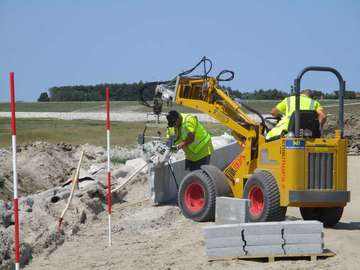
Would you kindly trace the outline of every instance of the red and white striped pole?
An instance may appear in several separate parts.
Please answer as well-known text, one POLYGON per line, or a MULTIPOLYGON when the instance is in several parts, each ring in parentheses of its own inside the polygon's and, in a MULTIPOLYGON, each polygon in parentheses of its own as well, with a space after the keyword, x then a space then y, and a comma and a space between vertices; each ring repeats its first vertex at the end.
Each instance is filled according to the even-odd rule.
POLYGON ((16 270, 20 269, 20 262, 19 239, 19 225, 18 202, 18 184, 16 163, 16 126, 15 103, 15 97, 14 76, 14 72, 10 72, 10 84, 11 106, 11 120, 12 142, 12 150, 13 172, 13 185, 14 195, 13 204, 15 224, 15 267, 16 270))
POLYGON ((112 243, 111 238, 111 214, 112 210, 111 203, 111 178, 110 157, 110 94, 109 87, 106 87, 106 111, 107 115, 106 122, 107 142, 107 166, 108 186, 108 227, 109 245, 110 247, 112 243))

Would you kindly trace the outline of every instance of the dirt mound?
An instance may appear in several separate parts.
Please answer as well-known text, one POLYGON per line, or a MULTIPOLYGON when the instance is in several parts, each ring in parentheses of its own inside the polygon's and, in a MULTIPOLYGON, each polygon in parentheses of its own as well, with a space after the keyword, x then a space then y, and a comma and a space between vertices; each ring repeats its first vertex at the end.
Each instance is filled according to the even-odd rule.
MULTIPOLYGON (((88 222, 97 219, 97 215, 105 210, 107 201, 106 189, 100 184, 94 181, 92 181, 76 192, 70 208, 65 217, 65 221, 60 231, 58 229, 58 218, 70 194, 70 186, 53 188, 43 192, 25 197, 20 198, 19 215, 20 224, 21 254, 22 264, 26 264, 34 255, 39 254, 44 251, 48 254, 52 252, 67 239, 78 233, 82 227, 86 227, 88 222)), ((12 269, 13 265, 13 247, 14 217, 11 203, 5 203, 0 200, 1 215, 0 220, 0 242, 2 243, 0 257, 0 269, 12 269)), ((121 201, 125 193, 119 192, 113 196, 114 203, 121 201)))
MULTIPOLYGON (((348 140, 348 154, 355 155, 360 155, 360 121, 359 117, 354 114, 345 114, 344 119, 344 135, 348 140)), ((337 116, 333 115, 329 115, 327 123, 324 129, 324 135, 327 136, 334 135, 335 129, 337 129, 338 125, 337 116)))
MULTIPOLYGON (((18 172, 19 192, 20 196, 24 196, 58 186, 62 184, 72 176, 79 159, 82 149, 84 153, 82 168, 87 169, 92 165, 96 164, 105 168, 106 156, 106 152, 104 148, 90 145, 74 145, 63 143, 53 144, 45 142, 33 142, 35 143, 17 146, 17 164, 18 172)), ((11 200, 13 191, 11 148, 6 149, 0 149, 0 199, 5 200, 11 200)), ((127 160, 141 156, 142 152, 140 148, 136 148, 130 149, 122 147, 113 147, 111 154, 111 160, 116 165, 123 163, 127 160)))
MULTIPOLYGON (((66 240, 70 239, 90 223, 97 219, 98 215, 107 209, 107 193, 106 152, 104 148, 90 145, 71 145, 63 143, 53 144, 41 142, 25 145, 20 145, 17 149, 17 158, 20 198, 19 212, 21 248, 21 264, 26 264, 34 255, 51 253, 66 240), (62 231, 58 232, 57 227, 58 218, 65 206, 70 193, 70 186, 61 187, 72 175, 80 157, 81 151, 85 151, 80 174, 86 175, 80 183, 80 190, 76 191, 73 200, 65 218, 62 231), (89 174, 92 178, 88 179, 89 174)), ((0 149, 0 241, 1 245, 0 252, 0 269, 13 269, 14 243, 13 239, 14 223, 13 207, 11 202, 12 194, 12 176, 11 149, 0 149)), ((111 153, 112 169, 122 176, 115 176, 112 181, 115 184, 127 177, 134 168, 123 163, 132 158, 142 156, 141 148, 130 149, 121 147, 114 147, 111 153)), ((143 199, 147 191, 146 176, 142 174, 134 179, 133 184, 139 186, 129 194, 128 199, 135 201, 143 199)), ((128 191, 120 190, 112 195, 112 200, 114 204, 121 202, 128 191)))

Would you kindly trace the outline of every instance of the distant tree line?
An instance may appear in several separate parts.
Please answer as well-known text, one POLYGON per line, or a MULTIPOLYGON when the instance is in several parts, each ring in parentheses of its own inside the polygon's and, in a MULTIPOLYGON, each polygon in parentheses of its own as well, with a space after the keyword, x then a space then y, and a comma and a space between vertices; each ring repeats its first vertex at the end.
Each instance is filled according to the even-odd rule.
POLYGON ((125 83, 119 84, 102 84, 91 86, 86 86, 82 85, 78 86, 72 86, 52 87, 48 90, 49 96, 50 101, 101 101, 105 99, 105 89, 107 86, 111 89, 110 94, 111 100, 128 101, 138 100, 138 94, 140 89, 144 87, 144 95, 149 97, 154 94, 154 87, 152 86, 147 87, 141 80, 139 83, 133 83, 129 84, 125 83))
MULTIPOLYGON (((111 88, 110 95, 111 100, 118 101, 134 101, 138 100, 139 89, 143 89, 143 94, 146 99, 150 99, 154 94, 154 86, 141 81, 137 83, 108 84, 88 85, 52 87, 46 92, 41 93, 38 99, 39 102, 56 101, 103 101, 105 98, 105 89, 107 85, 111 88)), ((279 100, 287 97, 290 93, 277 89, 266 89, 268 90, 261 89, 253 91, 243 91, 235 90, 227 86, 222 86, 223 89, 231 96, 242 99, 259 100, 279 100)), ((315 98, 320 99, 338 99, 338 90, 331 93, 324 93, 314 89, 315 98)), ((360 98, 360 94, 353 91, 347 91, 345 97, 345 98, 350 99, 360 98)))

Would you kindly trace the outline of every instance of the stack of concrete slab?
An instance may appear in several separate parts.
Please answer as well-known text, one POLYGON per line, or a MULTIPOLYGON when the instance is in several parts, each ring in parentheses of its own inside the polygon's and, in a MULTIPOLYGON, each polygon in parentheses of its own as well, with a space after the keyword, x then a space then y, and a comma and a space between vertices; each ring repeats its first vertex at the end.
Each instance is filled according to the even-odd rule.
POLYGON ((323 235, 323 223, 316 221, 289 221, 282 223, 283 229, 283 237, 285 242, 284 247, 285 254, 289 254, 322 253, 324 246, 323 235))
POLYGON ((287 221, 285 222, 266 222, 216 225, 204 227, 204 233, 206 245, 206 252, 209 257, 229 257, 252 256, 269 256, 284 255, 318 254, 323 252, 323 224, 317 221, 287 221))

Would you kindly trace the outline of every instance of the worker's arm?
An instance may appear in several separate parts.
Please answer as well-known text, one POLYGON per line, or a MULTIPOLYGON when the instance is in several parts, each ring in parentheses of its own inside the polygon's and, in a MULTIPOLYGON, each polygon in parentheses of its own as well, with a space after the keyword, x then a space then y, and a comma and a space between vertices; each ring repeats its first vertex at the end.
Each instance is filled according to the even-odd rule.
POLYGON ((327 117, 325 110, 323 108, 318 101, 315 101, 314 106, 314 107, 318 114, 318 118, 320 125, 321 129, 322 128, 326 121, 327 117))
POLYGON ((190 132, 189 132, 185 140, 177 145, 177 149, 183 149, 187 146, 189 145, 194 141, 195 137, 194 133, 190 132))
POLYGON ((281 116, 281 114, 279 110, 275 107, 273 109, 272 107, 271 114, 273 117, 277 117, 281 116))
POLYGON ((287 103, 286 98, 284 99, 280 102, 273 108, 272 107, 271 114, 274 117, 280 117, 285 114, 287 107, 287 103))
POLYGON ((194 142, 195 138, 195 132, 198 122, 198 121, 197 117, 192 115, 193 116, 189 116, 186 120, 185 127, 187 131, 187 136, 183 142, 182 142, 177 145, 177 149, 183 149, 187 147, 189 145, 194 142))
POLYGON ((327 117, 326 113, 322 108, 321 110, 317 110, 318 115, 318 119, 321 127, 323 127, 323 126, 325 123, 327 119, 327 117))

